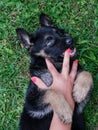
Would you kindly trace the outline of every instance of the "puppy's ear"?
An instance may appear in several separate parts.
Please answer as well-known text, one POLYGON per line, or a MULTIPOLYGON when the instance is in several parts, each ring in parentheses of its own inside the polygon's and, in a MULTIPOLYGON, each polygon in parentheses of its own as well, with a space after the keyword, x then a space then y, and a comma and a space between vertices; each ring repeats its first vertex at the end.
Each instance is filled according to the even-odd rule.
POLYGON ((27 50, 31 50, 30 49, 33 44, 33 43, 30 42, 30 38, 31 38, 30 34, 27 32, 22 28, 17 28, 19 29, 16 29, 17 34, 20 41, 27 50))
POLYGON ((52 21, 46 14, 42 13, 41 12, 39 19, 41 26, 53 26, 52 21))

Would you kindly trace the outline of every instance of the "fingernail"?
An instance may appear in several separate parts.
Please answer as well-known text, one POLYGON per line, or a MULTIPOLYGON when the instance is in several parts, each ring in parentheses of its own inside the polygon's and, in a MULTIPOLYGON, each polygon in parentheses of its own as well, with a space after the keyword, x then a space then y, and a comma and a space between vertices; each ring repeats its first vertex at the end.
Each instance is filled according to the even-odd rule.
POLYGON ((31 80, 34 82, 36 82, 36 77, 31 77, 31 80))
POLYGON ((45 58, 46 63, 48 60, 49 62, 48 58, 45 58))
POLYGON ((69 49, 68 47, 67 52, 70 53, 71 51, 70 47, 69 49))
POLYGON ((74 61, 77 65, 78 64, 78 60, 77 59, 74 61))

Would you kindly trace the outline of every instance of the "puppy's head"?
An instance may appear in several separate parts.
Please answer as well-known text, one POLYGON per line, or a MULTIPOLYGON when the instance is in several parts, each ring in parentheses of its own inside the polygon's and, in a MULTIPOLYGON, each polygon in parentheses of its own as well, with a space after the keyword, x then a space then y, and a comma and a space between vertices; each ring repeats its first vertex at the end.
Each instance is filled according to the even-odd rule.
POLYGON ((76 52, 75 48, 74 47, 74 43, 72 37, 67 34, 64 30, 60 29, 54 25, 50 18, 44 14, 41 14, 39 19, 40 21, 40 26, 41 24, 40 28, 39 28, 32 34, 30 34, 23 29, 22 28, 18 28, 16 31, 19 38, 21 42, 24 46, 30 53, 31 56, 38 56, 38 57, 40 56, 44 58, 46 57, 50 57, 49 58, 57 61, 62 59, 64 53, 66 49, 70 48, 72 50, 71 55, 73 58, 76 52))

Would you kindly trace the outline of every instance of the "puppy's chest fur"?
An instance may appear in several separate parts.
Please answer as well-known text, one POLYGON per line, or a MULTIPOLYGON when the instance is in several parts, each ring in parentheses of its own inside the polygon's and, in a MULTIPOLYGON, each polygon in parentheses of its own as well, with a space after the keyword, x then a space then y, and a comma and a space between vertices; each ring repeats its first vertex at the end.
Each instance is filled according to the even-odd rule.
POLYGON ((53 80, 51 73, 46 69, 42 69, 44 70, 39 70, 34 72, 34 74, 40 78, 41 78, 41 79, 48 87, 52 84, 53 80))
MULTIPOLYGON (((34 70, 34 75, 38 76, 46 85, 47 86, 49 87, 52 83, 53 82, 53 78, 51 74, 47 68, 45 66, 43 69, 39 69, 35 71, 34 70)), ((54 65, 59 72, 61 72, 62 63, 54 63, 54 65)), ((52 71, 52 70, 51 69, 51 71, 52 71)))

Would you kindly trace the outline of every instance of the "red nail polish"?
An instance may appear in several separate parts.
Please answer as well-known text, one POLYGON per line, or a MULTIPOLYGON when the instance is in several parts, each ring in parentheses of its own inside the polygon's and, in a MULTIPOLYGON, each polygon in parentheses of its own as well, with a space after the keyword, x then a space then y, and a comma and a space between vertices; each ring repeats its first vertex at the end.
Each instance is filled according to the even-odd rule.
POLYGON ((77 65, 78 64, 78 60, 77 59, 74 61, 77 65))
POLYGON ((68 47, 67 52, 70 53, 71 51, 70 47, 69 49, 68 47))
POLYGON ((31 80, 34 82, 36 82, 36 77, 31 77, 31 80))

